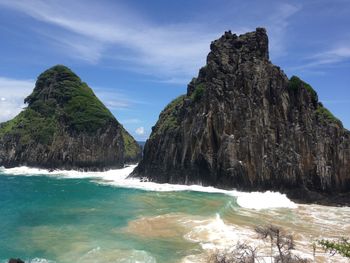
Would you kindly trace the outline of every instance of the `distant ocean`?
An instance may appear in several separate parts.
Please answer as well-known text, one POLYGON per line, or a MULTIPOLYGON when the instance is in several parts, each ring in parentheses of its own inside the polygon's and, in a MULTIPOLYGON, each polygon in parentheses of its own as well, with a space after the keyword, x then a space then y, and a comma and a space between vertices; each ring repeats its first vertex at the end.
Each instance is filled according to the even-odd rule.
MULTIPOLYGON (((254 230, 255 226, 273 223, 295 235, 297 253, 312 258, 312 241, 320 237, 328 238, 339 237, 350 232, 350 208, 326 207, 315 205, 296 205, 283 195, 278 193, 244 193, 236 191, 226 191, 208 187, 159 184, 139 181, 135 179, 125 179, 133 169, 134 165, 123 169, 104 172, 96 172, 56 171, 52 172, 24 167, 9 169, 0 168, 0 262, 6 262, 11 257, 20 258, 28 262, 59 262, 63 263, 80 262, 121 262, 125 263, 150 262, 203 262, 212 251, 229 248, 240 240, 263 248, 269 245, 257 239, 254 230)), ((324 255, 319 250, 318 257, 324 255)), ((339 257, 336 262, 342 262, 339 257)))

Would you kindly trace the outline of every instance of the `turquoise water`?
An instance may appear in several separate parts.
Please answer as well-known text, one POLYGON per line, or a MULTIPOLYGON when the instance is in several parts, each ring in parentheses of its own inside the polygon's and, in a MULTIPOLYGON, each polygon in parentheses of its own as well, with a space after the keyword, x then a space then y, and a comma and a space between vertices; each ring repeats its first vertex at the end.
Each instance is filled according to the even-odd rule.
POLYGON ((86 179, 60 179, 41 176, 30 177, 22 176, 0 176, 0 258, 20 257, 24 259, 42 258, 62 262, 72 262, 92 251, 97 249, 101 253, 113 251, 122 254, 131 255, 133 251, 146 251, 147 253, 140 252, 140 258, 149 256, 160 262, 175 262, 186 255, 200 252, 200 245, 181 239, 141 238, 123 231, 130 221, 141 217, 161 215, 171 213, 179 213, 208 216, 212 216, 232 198, 221 194, 210 195, 197 192, 178 192, 168 193, 148 192, 140 190, 121 188, 97 184, 86 179), (203 207, 203 198, 207 201, 214 200, 217 205, 210 207, 203 207))
MULTIPOLYGON (((221 193, 213 193, 189 191, 174 191, 162 192, 120 187, 114 183, 96 178, 71 178, 56 176, 37 175, 33 176, 5 173, 0 171, 0 262, 5 262, 12 257, 18 257, 29 262, 97 262, 170 262, 202 262, 209 250, 231 245, 240 240, 246 239, 254 242, 255 238, 253 229, 256 225, 272 223, 280 226, 294 233, 301 249, 308 253, 308 244, 321 234, 325 237, 336 237, 343 233, 350 233, 350 209, 302 205, 295 209, 287 208, 264 209, 260 210, 239 207, 236 197, 221 193)), ((253 195, 246 195, 246 202, 257 202, 253 195)), ((265 202, 277 202, 268 197, 265 202)))

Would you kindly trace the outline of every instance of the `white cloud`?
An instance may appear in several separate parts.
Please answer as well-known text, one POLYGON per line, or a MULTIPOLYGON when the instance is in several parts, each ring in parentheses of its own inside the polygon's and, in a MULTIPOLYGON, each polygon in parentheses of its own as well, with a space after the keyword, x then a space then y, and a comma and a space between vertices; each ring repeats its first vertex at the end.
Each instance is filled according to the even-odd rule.
POLYGON ((138 127, 135 131, 136 134, 139 135, 144 135, 145 134, 145 130, 144 127, 140 126, 142 127, 138 127))
POLYGON ((22 110, 24 106, 24 98, 30 94, 35 84, 33 80, 21 80, 13 79, 2 77, 0 77, 0 98, 1 96, 0 105, 0 122, 6 121, 12 118, 18 114, 22 110))

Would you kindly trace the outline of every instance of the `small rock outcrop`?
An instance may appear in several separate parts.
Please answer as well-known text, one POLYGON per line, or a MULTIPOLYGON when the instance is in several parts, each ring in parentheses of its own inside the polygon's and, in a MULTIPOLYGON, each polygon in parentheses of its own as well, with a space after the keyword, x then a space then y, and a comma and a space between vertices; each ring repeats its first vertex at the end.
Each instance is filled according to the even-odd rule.
POLYGON ((57 65, 47 70, 38 77, 33 93, 26 98, 27 107, 13 119, 0 125, 0 166, 11 167, 23 165, 51 169, 68 169, 101 170, 121 167, 130 162, 137 162, 141 156, 140 148, 137 143, 96 96, 86 83, 82 82, 80 78, 65 66, 57 65))
POLYGON ((10 258, 12 259, 9 259, 8 263, 26 263, 20 259, 16 259, 10 258))
POLYGON ((313 196, 304 193, 337 193, 350 191, 350 132, 344 129, 341 122, 330 113, 319 101, 316 93, 311 86, 294 75, 290 80, 280 68, 269 62, 268 39, 265 29, 258 27, 255 31, 238 36, 228 32, 211 44, 206 66, 200 69, 198 76, 189 83, 186 95, 180 96, 169 104, 161 113, 144 148, 143 159, 135 170, 132 176, 145 177, 152 181, 163 183, 195 184, 208 185, 224 188, 234 188, 246 190, 277 190, 288 193, 296 198, 305 199, 313 196))

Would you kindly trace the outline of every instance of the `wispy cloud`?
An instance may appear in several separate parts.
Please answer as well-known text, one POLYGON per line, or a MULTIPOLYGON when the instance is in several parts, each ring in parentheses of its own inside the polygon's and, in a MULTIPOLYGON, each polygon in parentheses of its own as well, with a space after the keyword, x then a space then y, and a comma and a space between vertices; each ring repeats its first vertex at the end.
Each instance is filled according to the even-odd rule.
POLYGON ((106 45, 98 41, 82 36, 77 36, 68 32, 61 32, 58 34, 54 34, 48 31, 35 29, 35 31, 47 40, 49 40, 51 45, 60 53, 63 55, 68 55, 73 58, 85 61, 91 64, 97 64, 102 58, 105 51, 106 45))
POLYGON ((291 20, 290 20, 292 16, 302 9, 302 5, 294 5, 286 3, 281 4, 276 6, 275 10, 272 8, 274 11, 270 17, 267 18, 266 25, 269 29, 270 41, 270 50, 274 50, 272 55, 276 57, 282 55, 285 51, 287 45, 286 41, 287 39, 286 35, 289 33, 287 29, 290 24, 291 20))
POLYGON ((151 72, 152 69, 166 76, 171 72, 171 76, 184 75, 192 75, 205 61, 205 56, 209 49, 209 42, 219 36, 215 31, 204 32, 197 24, 155 25, 145 19, 136 16, 129 10, 124 10, 118 6, 113 11, 113 17, 107 7, 102 12, 100 8, 94 8, 90 2, 77 1, 64 3, 55 1, 43 1, 37 0, 27 1, 15 1, 1 0, 0 5, 19 11, 39 21, 64 29, 64 32, 46 30, 42 32, 50 39, 54 39, 55 45, 63 45, 67 48, 76 51, 70 53, 75 56, 79 55, 83 59, 95 63, 104 56, 105 51, 109 49, 108 58, 122 59, 134 65, 134 69, 141 71, 147 68, 147 72, 151 72), (123 57, 117 54, 120 49, 126 50, 123 57), (75 10, 79 10, 78 14, 75 10))
POLYGON ((91 63, 97 63, 103 59, 120 61, 124 68, 135 71, 155 76, 159 81, 176 84, 185 84, 195 75, 200 67, 204 65, 210 42, 221 35, 223 27, 237 33, 241 33, 260 25, 267 25, 270 36, 271 49, 274 57, 284 52, 286 29, 288 27, 291 16, 300 10, 300 6, 289 4, 278 4, 271 7, 272 12, 257 21, 253 20, 247 21, 247 25, 233 26, 234 21, 227 20, 231 15, 225 18, 224 25, 211 25, 207 20, 172 24, 156 23, 145 18, 134 10, 130 10, 115 2, 104 5, 90 1, 16 0, 0 0, 0 5, 25 14, 49 27, 45 26, 33 29, 38 32, 61 52, 69 56, 87 61, 91 63))
POLYGON ((342 62, 350 59, 350 50, 349 46, 342 46, 340 47, 334 48, 324 52, 319 53, 315 55, 310 58, 311 62, 305 65, 305 67, 313 67, 332 64, 342 62))
POLYGON ((337 47, 333 48, 329 48, 328 50, 314 54, 304 59, 300 66, 292 67, 293 70, 308 70, 333 66, 348 61, 350 61, 350 49, 348 45, 338 45, 337 47))
POLYGON ((2 77, 0 77, 0 122, 6 121, 12 118, 16 115, 23 109, 24 105, 24 98, 30 94, 35 84, 33 80, 21 80, 13 79, 2 77))

